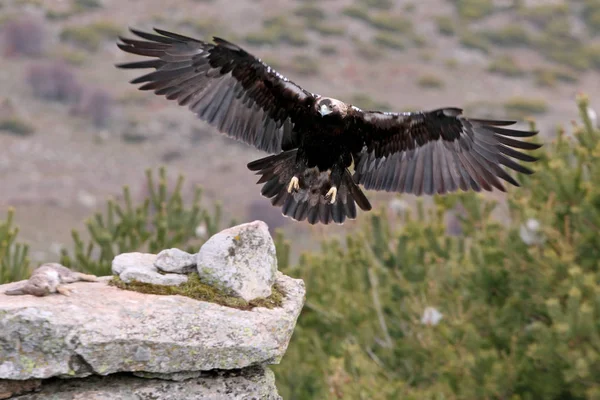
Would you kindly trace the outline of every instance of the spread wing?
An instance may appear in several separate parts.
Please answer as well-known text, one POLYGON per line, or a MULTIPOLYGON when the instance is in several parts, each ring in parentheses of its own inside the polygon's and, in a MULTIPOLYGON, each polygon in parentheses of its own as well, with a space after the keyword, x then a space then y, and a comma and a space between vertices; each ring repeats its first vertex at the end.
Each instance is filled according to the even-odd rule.
POLYGON ((355 181, 362 184, 367 189, 412 193, 418 195, 452 192, 458 190, 491 191, 493 187, 505 192, 501 179, 518 187, 519 183, 507 173, 504 167, 525 174, 533 172, 512 159, 531 163, 537 159, 520 151, 538 149, 541 145, 514 139, 535 136, 537 131, 522 131, 504 128, 516 122, 463 118, 461 108, 447 108, 415 113, 395 113, 367 112, 354 108, 353 127, 356 134, 361 135, 364 146, 355 156, 355 181))
POLYGON ((121 64, 116 67, 129 69, 150 68, 156 70, 130 81, 135 84, 143 83, 139 90, 152 90, 156 94, 177 101, 179 105, 186 106, 201 118, 230 136, 267 152, 276 153, 293 146, 293 130, 296 123, 304 117, 315 96, 281 75, 264 63, 239 47, 220 38, 214 38, 214 44, 205 42, 173 33, 155 29, 157 34, 143 32, 131 29, 132 33, 145 40, 121 38, 118 47, 128 53, 151 57, 150 60, 121 64))

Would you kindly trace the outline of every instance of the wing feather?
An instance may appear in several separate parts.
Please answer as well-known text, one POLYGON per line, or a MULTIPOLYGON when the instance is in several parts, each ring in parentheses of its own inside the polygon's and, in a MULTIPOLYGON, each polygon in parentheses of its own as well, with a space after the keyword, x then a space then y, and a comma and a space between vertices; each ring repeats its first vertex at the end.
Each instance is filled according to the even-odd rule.
POLYGON ((199 117, 229 136, 271 153, 278 153, 283 149, 293 148, 296 144, 293 135, 294 126, 304 117, 316 96, 292 82, 238 46, 221 38, 213 37, 214 44, 159 29, 152 33, 130 29, 139 39, 120 37, 119 48, 126 52, 153 58, 149 60, 125 63, 116 66, 127 69, 142 69, 151 68, 155 70, 133 79, 131 84, 141 84, 139 90, 149 90, 187 107, 199 117))
POLYGON ((417 195, 453 192, 459 190, 490 191, 494 188, 505 192, 502 180, 519 187, 518 183, 503 167, 524 174, 532 174, 531 170, 514 161, 532 162, 538 159, 523 152, 538 149, 542 145, 516 139, 535 136, 538 131, 523 131, 506 128, 516 122, 465 118, 459 108, 445 108, 431 111, 412 113, 388 113, 358 110, 353 113, 352 129, 354 134, 359 135, 362 151, 355 153, 355 181, 362 184, 367 189, 412 193, 417 195))

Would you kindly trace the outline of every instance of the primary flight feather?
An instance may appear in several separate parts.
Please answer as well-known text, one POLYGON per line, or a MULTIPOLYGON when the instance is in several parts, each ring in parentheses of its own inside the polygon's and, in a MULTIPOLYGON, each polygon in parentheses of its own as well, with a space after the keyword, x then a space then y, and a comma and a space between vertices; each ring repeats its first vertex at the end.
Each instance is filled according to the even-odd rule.
POLYGON ((130 82, 141 85, 139 90, 150 90, 189 109, 223 133, 274 155, 248 163, 248 168, 260 175, 261 192, 288 217, 313 224, 343 223, 346 218, 356 219, 357 206, 366 212, 372 208, 358 184, 368 189, 420 194, 442 194, 459 190, 490 191, 494 188, 505 191, 503 180, 517 186, 517 182, 503 167, 528 175, 533 172, 512 159, 531 163, 535 158, 519 150, 536 150, 540 145, 517 139, 536 135, 537 131, 523 131, 506 128, 516 122, 465 118, 460 108, 443 108, 429 111, 396 113, 363 110, 335 99, 308 92, 238 46, 216 36, 211 43, 157 29, 152 33, 130 29, 140 39, 120 38, 119 48, 126 52, 151 58, 144 61, 131 62, 117 65, 127 69, 150 68, 155 70, 130 82), (354 163, 354 174, 348 169, 354 163))

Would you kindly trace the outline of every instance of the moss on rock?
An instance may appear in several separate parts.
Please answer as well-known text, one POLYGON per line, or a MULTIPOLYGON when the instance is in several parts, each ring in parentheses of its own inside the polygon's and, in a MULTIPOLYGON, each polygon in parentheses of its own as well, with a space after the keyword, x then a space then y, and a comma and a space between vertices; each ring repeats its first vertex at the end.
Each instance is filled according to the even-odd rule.
POLYGON ((191 273, 189 277, 188 281, 178 286, 172 286, 158 285, 134 281, 130 283, 126 283, 117 276, 113 277, 109 284, 121 289, 134 291, 146 294, 165 295, 182 295, 196 300, 214 303, 225 306, 243 310, 250 310, 256 307, 262 307, 270 309, 281 307, 285 293, 277 283, 273 285, 272 294, 266 298, 258 298, 250 301, 246 301, 241 298, 229 295, 201 281, 197 273, 191 273))

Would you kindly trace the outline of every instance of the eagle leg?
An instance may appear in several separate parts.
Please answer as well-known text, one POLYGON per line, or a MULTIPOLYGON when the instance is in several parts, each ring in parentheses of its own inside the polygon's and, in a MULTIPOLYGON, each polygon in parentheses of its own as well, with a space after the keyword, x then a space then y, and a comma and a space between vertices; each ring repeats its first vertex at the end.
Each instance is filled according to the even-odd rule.
POLYGON ((331 187, 325 196, 326 199, 329 199, 329 201, 331 204, 335 204, 337 195, 337 187, 335 186, 331 186, 331 187))
POLYGON ((344 171, 344 168, 341 163, 336 163, 330 171, 330 178, 331 186, 324 198, 328 200, 331 204, 335 204, 337 198, 337 194, 338 188, 341 184, 344 171))
POLYGON ((294 176, 295 177, 292 177, 288 185, 287 191, 290 193, 297 191, 300 189, 299 181, 298 177, 294 176))

